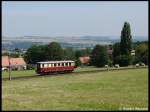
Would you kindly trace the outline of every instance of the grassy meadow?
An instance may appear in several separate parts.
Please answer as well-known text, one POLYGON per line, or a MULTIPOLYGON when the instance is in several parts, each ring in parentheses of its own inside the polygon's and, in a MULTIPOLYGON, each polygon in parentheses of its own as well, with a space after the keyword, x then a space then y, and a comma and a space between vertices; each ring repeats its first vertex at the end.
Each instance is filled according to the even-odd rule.
MULTIPOLYGON (((74 73, 74 74, 50 76, 45 76, 37 77, 29 79, 19 79, 8 81, 10 80, 2 80, 2 110, 111 110, 142 109, 148 109, 148 68, 143 68, 141 69, 120 70, 92 73, 78 73, 81 69, 74 73)), ((16 77, 19 75, 23 76, 24 75, 32 75, 36 73, 32 70, 28 71, 15 71, 11 73, 16 77)), ((5 77, 5 75, 8 75, 7 72, 3 72, 2 77, 5 77)))
MULTIPOLYGON (((35 76, 37 75, 35 71, 36 70, 24 70, 20 71, 11 71, 11 77, 13 78, 18 77, 22 77, 35 76)), ((78 73, 78 72, 87 71, 91 71, 105 69, 107 68, 99 68, 93 67, 89 66, 91 67, 80 67, 76 68, 73 72, 78 73)), ((4 71, 2 74, 2 78, 8 78, 9 76, 9 72, 8 71, 4 71)))

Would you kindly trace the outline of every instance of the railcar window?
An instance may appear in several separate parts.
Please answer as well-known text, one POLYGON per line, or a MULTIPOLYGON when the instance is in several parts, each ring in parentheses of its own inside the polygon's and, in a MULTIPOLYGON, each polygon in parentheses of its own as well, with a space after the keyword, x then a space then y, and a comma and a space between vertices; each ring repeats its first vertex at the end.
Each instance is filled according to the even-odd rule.
POLYGON ((53 65, 55 64, 51 64, 51 67, 55 66, 53 65))
POLYGON ((67 66, 68 66, 68 63, 64 64, 67 66))
POLYGON ((44 64, 44 67, 47 67, 47 64, 44 64))
POLYGON ((44 66, 44 64, 41 64, 41 68, 45 67, 44 66))
POLYGON ((58 66, 60 66, 60 63, 58 63, 58 66))
POLYGON ((51 64, 49 64, 49 67, 51 67, 51 64))
POLYGON ((64 66, 64 63, 62 63, 62 66, 64 66))
POLYGON ((71 66, 71 62, 69 62, 69 66, 71 66))
POLYGON ((56 67, 56 63, 54 63, 54 67, 56 67))

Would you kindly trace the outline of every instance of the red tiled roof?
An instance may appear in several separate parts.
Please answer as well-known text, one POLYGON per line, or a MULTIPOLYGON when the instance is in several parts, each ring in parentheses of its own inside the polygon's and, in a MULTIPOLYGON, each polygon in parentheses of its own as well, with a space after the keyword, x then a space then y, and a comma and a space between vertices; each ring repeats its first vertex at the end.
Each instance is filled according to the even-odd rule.
POLYGON ((23 58, 11 58, 10 61, 11 65, 26 65, 26 64, 23 58))
POLYGON ((83 63, 88 63, 90 59, 90 57, 89 56, 85 56, 83 57, 79 57, 79 58, 82 64, 83 63))
MULTIPOLYGON (((10 63, 12 66, 16 65, 14 66, 21 65, 26 65, 26 64, 23 58, 10 58, 10 63)), ((8 56, 2 56, 2 66, 9 66, 9 61, 8 56)))
POLYGON ((8 56, 2 56, 2 66, 9 66, 9 63, 8 56))

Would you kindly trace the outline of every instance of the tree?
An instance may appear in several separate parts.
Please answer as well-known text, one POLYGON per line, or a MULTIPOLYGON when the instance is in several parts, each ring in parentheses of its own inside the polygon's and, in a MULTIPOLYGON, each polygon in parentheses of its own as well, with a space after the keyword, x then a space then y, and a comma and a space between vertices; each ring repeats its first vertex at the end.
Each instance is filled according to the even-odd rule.
POLYGON ((142 62, 146 64, 148 64, 148 43, 141 43, 136 47, 135 52, 135 63, 142 62))
POLYGON ((90 61, 91 65, 93 65, 99 67, 103 67, 104 65, 108 63, 108 56, 107 51, 105 46, 97 45, 96 45, 92 51, 91 58, 91 63, 90 61))
POLYGON ((77 59, 82 56, 83 56, 83 54, 82 50, 76 50, 75 53, 76 60, 77 59))
POLYGON ((125 22, 121 32, 121 36, 120 47, 120 54, 115 58, 114 59, 115 64, 116 62, 120 64, 120 66, 127 66, 131 63, 132 59, 131 57, 132 43, 132 39, 130 25, 128 22, 125 22))
POLYGON ((8 52, 4 52, 3 51, 2 56, 8 56, 10 54, 8 52))
POLYGON ((20 53, 22 51, 18 48, 15 48, 13 51, 17 53, 20 53))
POLYGON ((81 66, 82 64, 80 60, 78 58, 75 62, 76 67, 77 66, 81 66))
POLYGON ((52 61, 57 60, 62 60, 63 58, 63 51, 59 43, 55 42, 51 42, 48 46, 48 48, 49 48, 47 52, 48 52, 49 58, 49 60, 54 60, 52 61))
POLYGON ((119 60, 118 56, 120 55, 120 43, 115 43, 113 46, 113 64, 118 64, 119 62, 118 58, 119 60))
POLYGON ((121 67, 126 66, 128 66, 130 64, 131 56, 129 55, 121 55, 117 57, 117 60, 119 64, 121 67))
POLYGON ((36 64, 36 62, 43 61, 48 61, 48 57, 47 53, 48 47, 47 45, 42 45, 36 46, 38 45, 34 45, 28 49, 24 56, 25 61, 29 64, 36 64))
POLYGON ((10 53, 10 57, 17 58, 21 55, 18 53, 10 53))
POLYGON ((75 51, 75 55, 77 60, 79 57, 86 56, 90 56, 90 55, 92 51, 91 49, 87 48, 85 49, 80 49, 75 51))
POLYGON ((10 57, 12 57, 17 58, 21 56, 21 49, 17 48, 16 48, 12 50, 14 52, 10 53, 10 57))
POLYGON ((83 51, 85 52, 84 55, 89 56, 91 55, 92 50, 89 48, 87 48, 83 51))
POLYGON ((71 48, 67 48, 63 50, 63 59, 66 60, 75 60, 75 51, 71 48))
POLYGON ((130 54, 132 47, 132 39, 130 25, 128 22, 125 22, 121 32, 121 38, 120 47, 120 51, 121 55, 130 55, 130 54))

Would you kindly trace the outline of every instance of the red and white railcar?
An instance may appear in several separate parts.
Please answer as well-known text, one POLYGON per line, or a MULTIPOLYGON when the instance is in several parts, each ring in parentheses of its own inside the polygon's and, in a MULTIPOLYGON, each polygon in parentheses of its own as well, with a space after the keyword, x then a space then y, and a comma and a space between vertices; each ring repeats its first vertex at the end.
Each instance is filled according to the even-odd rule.
POLYGON ((37 62, 37 68, 36 72, 39 74, 49 73, 56 72, 71 72, 76 68, 75 63, 76 62, 72 61, 68 60, 70 61, 51 61, 41 62, 37 62))

